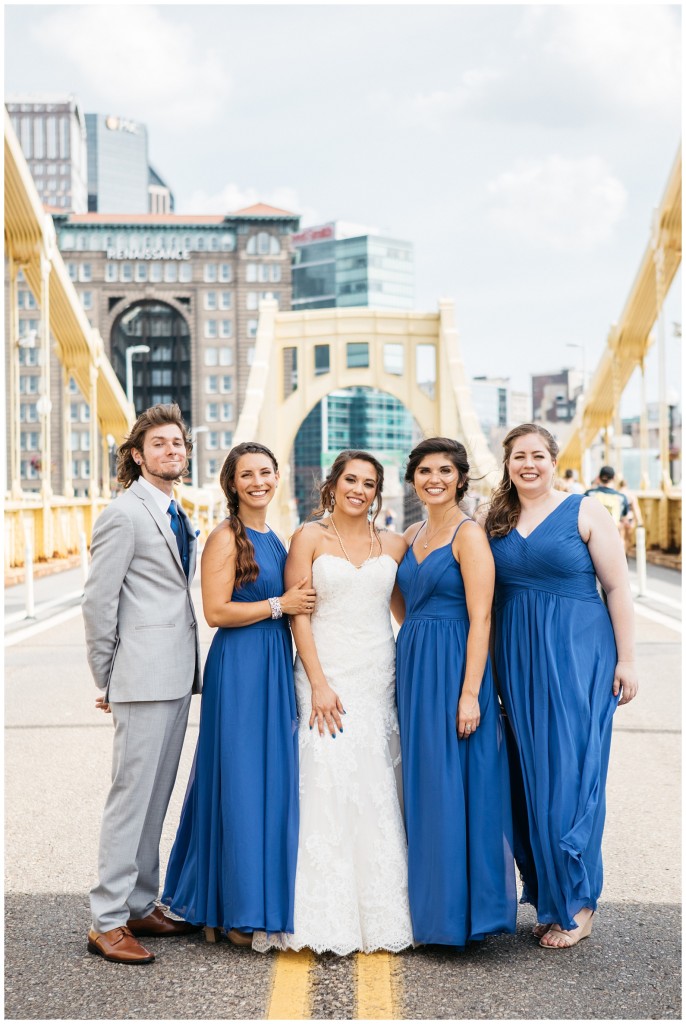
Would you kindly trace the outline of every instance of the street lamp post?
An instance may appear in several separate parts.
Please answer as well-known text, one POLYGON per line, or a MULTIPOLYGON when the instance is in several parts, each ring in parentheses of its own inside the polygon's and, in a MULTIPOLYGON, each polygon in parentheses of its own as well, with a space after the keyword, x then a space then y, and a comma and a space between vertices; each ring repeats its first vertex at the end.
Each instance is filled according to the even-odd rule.
POLYGON ((150 352, 150 346, 140 344, 127 347, 125 355, 126 369, 126 394, 128 402, 134 406, 133 393, 133 384, 132 365, 133 355, 140 353, 145 353, 150 352))
MULTIPOLYGON (((586 356, 585 345, 578 343, 566 343, 566 347, 575 348, 581 350, 582 364, 582 385, 581 392, 577 398, 575 409, 578 408, 580 412, 581 422, 581 434, 582 442, 585 437, 585 433, 583 429, 583 419, 586 394, 586 356)), ((590 451, 584 448, 582 443, 581 460, 581 477, 586 486, 590 486, 590 451)))
MULTIPOLYGON (((197 447, 196 445, 191 461, 191 482, 193 488, 197 489, 199 485, 198 480, 198 463, 199 455, 197 447)), ((194 439, 195 440, 199 434, 208 432, 209 428, 206 426, 199 426, 195 428, 192 428, 191 433, 194 439)))

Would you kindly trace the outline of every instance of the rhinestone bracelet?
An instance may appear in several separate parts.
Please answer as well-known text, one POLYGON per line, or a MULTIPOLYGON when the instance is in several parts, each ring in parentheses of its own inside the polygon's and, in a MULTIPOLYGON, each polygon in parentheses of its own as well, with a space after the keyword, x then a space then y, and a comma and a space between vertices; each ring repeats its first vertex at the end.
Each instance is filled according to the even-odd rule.
POLYGON ((283 615, 282 607, 281 606, 279 597, 274 596, 267 599, 270 605, 271 609, 271 618, 277 620, 275 619, 280 619, 283 615))

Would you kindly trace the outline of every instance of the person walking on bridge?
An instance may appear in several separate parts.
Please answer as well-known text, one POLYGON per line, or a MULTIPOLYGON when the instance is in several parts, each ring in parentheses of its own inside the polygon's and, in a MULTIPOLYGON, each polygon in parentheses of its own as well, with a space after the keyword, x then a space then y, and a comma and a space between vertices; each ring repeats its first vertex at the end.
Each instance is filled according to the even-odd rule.
POLYGON ((138 939, 185 934, 197 930, 192 924, 167 917, 156 904, 159 891, 159 846, 162 826, 177 773, 192 693, 201 692, 201 678, 198 627, 190 591, 196 560, 196 537, 188 518, 173 498, 173 485, 184 473, 193 446, 177 405, 155 405, 140 415, 118 453, 118 478, 125 491, 101 514, 93 530, 90 569, 83 606, 88 662, 100 694, 95 705, 114 717, 112 782, 105 806, 100 839, 99 880, 91 892, 92 927, 88 936, 88 951, 118 964, 148 964, 156 958, 138 939))

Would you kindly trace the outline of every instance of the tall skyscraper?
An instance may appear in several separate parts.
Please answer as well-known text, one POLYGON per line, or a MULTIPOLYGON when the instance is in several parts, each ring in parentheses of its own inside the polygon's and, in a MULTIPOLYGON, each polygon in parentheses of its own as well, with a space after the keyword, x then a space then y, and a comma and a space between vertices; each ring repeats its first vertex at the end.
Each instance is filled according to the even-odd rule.
POLYGON ((87 211, 87 181, 86 124, 80 105, 73 96, 43 94, 14 95, 6 100, 6 108, 32 175, 37 191, 46 206, 66 212, 83 213, 87 211))
MULTIPOLYGON (((293 236, 292 305, 293 310, 362 306, 378 309, 409 310, 414 306, 413 244, 383 235, 372 229, 342 222, 331 222, 306 229, 293 236)), ((346 448, 360 448, 372 451, 387 466, 387 506, 392 508, 400 525, 403 521, 402 464, 419 433, 411 413, 396 399, 375 389, 352 388, 334 391, 315 407, 302 424, 294 446, 293 480, 299 515, 303 520, 311 509, 316 484, 339 450, 346 448)))
POLYGON ((88 162, 88 211, 93 212, 139 214, 148 212, 169 213, 173 208, 173 198, 166 183, 149 165, 147 128, 144 124, 112 114, 87 113, 85 117, 87 132, 88 162))

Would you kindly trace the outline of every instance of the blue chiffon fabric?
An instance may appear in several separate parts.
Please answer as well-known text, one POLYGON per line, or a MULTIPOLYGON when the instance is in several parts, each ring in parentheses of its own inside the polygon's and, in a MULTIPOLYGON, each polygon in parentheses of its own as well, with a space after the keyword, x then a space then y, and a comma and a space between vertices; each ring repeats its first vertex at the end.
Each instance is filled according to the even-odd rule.
POLYGON ((460 946, 494 933, 515 931, 516 895, 507 751, 489 662, 486 667, 479 694, 481 723, 470 739, 458 740, 456 728, 457 707, 464 677, 469 622, 461 570, 452 553, 452 541, 418 563, 411 547, 400 564, 397 579, 406 604, 406 617, 397 639, 396 684, 401 741, 404 806, 408 845, 408 879, 411 917, 415 942, 460 946))
POLYGON ((519 755, 522 800, 514 800, 518 861, 525 885, 522 901, 535 904, 541 923, 555 922, 565 929, 575 929, 574 915, 584 907, 596 908, 603 881, 601 844, 605 815, 605 791, 613 717, 617 702, 612 691, 617 649, 608 612, 598 593, 592 559, 578 531, 579 507, 584 495, 570 495, 525 539, 514 529, 503 538, 490 538, 496 566, 496 632, 495 661, 501 692, 519 755))
MULTIPOLYGON (((162 900, 175 913, 192 923, 249 931, 292 932, 298 833, 298 775, 297 716, 294 691, 292 642, 287 617, 236 628, 218 628, 212 643, 205 667, 198 744, 177 834, 169 861, 162 900)), ((247 530, 260 570, 257 580, 233 591, 234 602, 256 602, 282 593, 286 551, 276 534, 247 530)))

